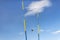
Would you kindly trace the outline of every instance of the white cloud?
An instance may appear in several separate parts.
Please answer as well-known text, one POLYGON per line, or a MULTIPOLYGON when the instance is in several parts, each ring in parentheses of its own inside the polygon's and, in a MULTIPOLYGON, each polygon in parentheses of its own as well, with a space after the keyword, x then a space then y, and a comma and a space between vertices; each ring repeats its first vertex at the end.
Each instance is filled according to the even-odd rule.
POLYGON ((40 29, 40 32, 50 32, 52 30, 48 30, 40 29))
POLYGON ((19 35, 23 35, 24 33, 25 32, 20 32, 19 35))
POLYGON ((54 32, 51 33, 54 34, 59 34, 60 32, 60 30, 58 30, 54 32))
POLYGON ((39 1, 34 1, 30 4, 29 5, 27 8, 27 13, 24 15, 27 16, 34 15, 40 13, 44 11, 44 8, 49 7, 51 6, 51 2, 48 0, 43 0, 39 1))
POLYGON ((43 32, 46 31, 42 29, 39 31, 43 32))

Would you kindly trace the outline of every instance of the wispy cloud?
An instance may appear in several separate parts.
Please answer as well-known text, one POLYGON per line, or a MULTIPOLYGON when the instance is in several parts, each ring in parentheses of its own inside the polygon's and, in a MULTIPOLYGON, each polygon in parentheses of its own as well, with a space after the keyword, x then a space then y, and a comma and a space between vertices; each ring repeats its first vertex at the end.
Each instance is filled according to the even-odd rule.
POLYGON ((19 35, 23 35, 24 33, 25 32, 20 32, 19 35))
POLYGON ((40 13, 44 11, 44 8, 52 6, 51 5, 51 4, 50 0, 43 0, 39 1, 34 1, 30 4, 29 5, 27 8, 27 11, 25 15, 26 16, 34 15, 40 13))
POLYGON ((39 31, 43 32, 46 31, 42 29, 39 31))
POLYGON ((50 30, 47 30, 41 29, 40 32, 50 32, 50 30))
POLYGON ((60 30, 55 31, 51 33, 53 34, 59 34, 60 32, 60 30))
POLYGON ((47 30, 41 29, 40 32, 47 32, 53 34, 60 34, 60 30, 57 30, 52 32, 52 30, 47 30))

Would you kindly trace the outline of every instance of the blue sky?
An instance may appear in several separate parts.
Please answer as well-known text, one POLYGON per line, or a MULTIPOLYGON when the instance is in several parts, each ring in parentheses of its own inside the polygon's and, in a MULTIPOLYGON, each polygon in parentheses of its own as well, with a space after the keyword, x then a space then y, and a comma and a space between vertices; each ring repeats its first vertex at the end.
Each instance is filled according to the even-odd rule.
MULTIPOLYGON (((25 17, 27 22, 27 32, 28 40, 37 40, 38 36, 37 38, 37 20, 36 15, 29 16, 25 16, 27 17, 24 16, 26 14, 27 10, 26 9, 22 10, 22 5, 21 7, 22 1, 23 0, 7 0, 3 1, 5 0, 0 0, 0 40, 25 40, 24 27, 23 23, 24 19, 24 17, 25 17), (34 30, 34 32, 31 31, 32 27, 34 30)), ((48 7, 44 9, 44 11, 39 14, 39 20, 38 18, 39 22, 40 28, 41 29, 40 36, 40 40, 60 40, 59 36, 60 38, 60 0, 50 0, 52 4, 51 7, 48 7)), ((25 8, 26 7, 28 7, 30 3, 35 2, 34 0, 29 1, 31 0, 28 0, 24 1, 25 8)))

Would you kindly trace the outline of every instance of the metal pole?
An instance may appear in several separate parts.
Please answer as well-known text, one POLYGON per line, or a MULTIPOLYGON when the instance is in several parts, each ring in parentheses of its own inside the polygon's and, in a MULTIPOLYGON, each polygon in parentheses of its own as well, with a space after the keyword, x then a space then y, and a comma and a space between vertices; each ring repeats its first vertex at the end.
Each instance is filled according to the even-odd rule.
POLYGON ((39 36, 40 37, 38 33, 38 40, 39 40, 39 36))
MULTIPOLYGON (((27 36, 26 25, 26 20, 24 18, 24 26, 25 38, 27 40, 27 36)), ((24 10, 24 0, 22 0, 22 10, 24 10)))
POLYGON ((22 0, 22 8, 24 11, 24 0, 22 0))
POLYGON ((26 25, 26 20, 24 20, 24 26, 25 38, 27 40, 27 36, 26 25))
POLYGON ((26 40, 27 40, 27 32, 25 30, 25 36, 26 40))
POLYGON ((39 19, 39 15, 37 13, 37 22, 38 34, 38 40, 40 40, 40 35, 39 32, 40 34, 40 30, 39 19))

